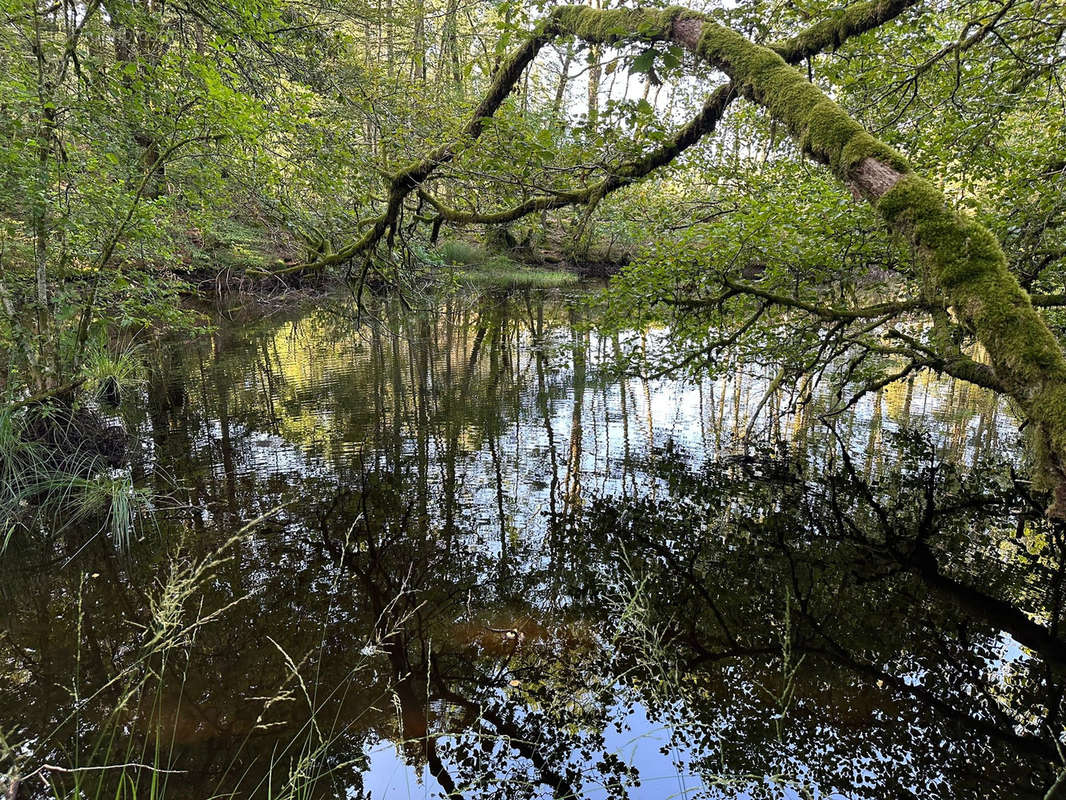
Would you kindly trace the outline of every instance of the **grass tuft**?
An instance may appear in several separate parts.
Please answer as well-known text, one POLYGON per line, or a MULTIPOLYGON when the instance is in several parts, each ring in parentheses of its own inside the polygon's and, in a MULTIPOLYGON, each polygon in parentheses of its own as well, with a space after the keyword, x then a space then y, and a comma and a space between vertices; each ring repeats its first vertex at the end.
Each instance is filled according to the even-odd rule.
POLYGON ((490 260, 490 254, 479 245, 459 239, 447 239, 438 246, 438 254, 445 264, 455 266, 482 266, 490 260))
POLYGON ((572 286, 578 284, 578 276, 567 271, 525 266, 502 254, 492 254, 479 245, 458 239, 448 239, 438 247, 436 254, 444 264, 460 268, 457 278, 461 281, 482 288, 523 288, 546 289, 572 286))
POLYGON ((559 288, 578 285, 578 276, 568 271, 543 269, 521 265, 505 257, 496 256, 478 268, 465 271, 461 277, 473 285, 485 288, 525 288, 544 289, 559 288))
POLYGON ((17 534, 34 535, 46 530, 57 536, 76 524, 92 520, 100 522, 100 532, 108 531, 117 546, 129 545, 138 522, 150 505, 150 494, 145 490, 136 488, 129 470, 109 468, 103 456, 78 447, 77 422, 47 408, 0 408, 0 554, 5 552, 17 534), (39 434, 42 424, 55 433, 53 440, 44 441, 39 434))

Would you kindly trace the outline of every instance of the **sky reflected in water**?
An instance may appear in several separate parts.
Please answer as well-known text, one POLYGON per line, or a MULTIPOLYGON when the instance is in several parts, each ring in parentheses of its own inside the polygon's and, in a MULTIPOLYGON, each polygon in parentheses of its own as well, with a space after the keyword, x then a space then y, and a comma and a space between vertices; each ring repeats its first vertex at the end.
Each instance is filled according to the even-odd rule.
MULTIPOLYGON (((127 553, 88 529, 83 539, 24 546, 14 582, 1 589, 0 719, 32 763, 89 764, 160 759, 172 771, 167 784, 180 797, 746 798, 1041 797, 1053 778, 1061 721, 1066 645, 1060 637, 1063 530, 1046 522, 1009 477, 1018 434, 1005 408, 990 394, 925 376, 885 388, 834 417, 835 436, 821 422, 832 399, 821 389, 803 404, 799 385, 768 393, 769 369, 747 364, 700 382, 619 375, 615 360, 630 347, 655 348, 661 330, 603 336, 590 328, 581 296, 515 293, 453 299, 428 312, 388 304, 360 323, 342 306, 225 323, 208 338, 158 347, 141 394, 126 401, 124 413, 136 437, 134 477, 157 492, 159 513, 127 553), (167 597, 173 600, 172 646, 149 648, 167 597), (200 575, 196 569, 251 520, 261 518, 200 575)), ((93 774, 91 788, 111 794, 122 779, 107 769, 93 774)), ((146 788, 148 776, 126 769, 126 784, 146 788)))

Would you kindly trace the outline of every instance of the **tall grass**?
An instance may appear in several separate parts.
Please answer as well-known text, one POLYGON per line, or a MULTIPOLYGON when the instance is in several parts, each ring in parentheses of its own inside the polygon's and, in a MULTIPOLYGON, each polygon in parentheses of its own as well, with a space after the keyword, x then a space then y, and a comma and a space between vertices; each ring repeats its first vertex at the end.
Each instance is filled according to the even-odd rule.
POLYGON ((100 400, 116 405, 120 396, 128 391, 139 387, 142 381, 142 366, 137 347, 131 344, 117 350, 105 342, 96 342, 88 348, 81 367, 81 373, 90 388, 100 400))
POLYGON ((578 276, 566 271, 527 267, 505 258, 493 258, 480 267, 465 272, 462 277, 473 286, 485 288, 518 288, 545 289, 560 288, 577 285, 579 281, 578 276))
MULTIPOLYGON (((281 509, 276 508, 246 525, 213 553, 194 561, 178 552, 172 555, 166 576, 147 591, 147 608, 141 634, 136 645, 124 653, 120 668, 98 686, 85 686, 80 671, 85 577, 78 591, 78 649, 69 706, 57 711, 54 729, 42 739, 20 742, 0 728, 0 797, 15 796, 10 787, 20 784, 38 789, 43 782, 54 799, 111 798, 127 800, 184 800, 191 797, 175 757, 178 717, 162 712, 164 691, 181 694, 199 631, 212 624, 228 624, 227 613, 249 600, 251 593, 240 595, 209 610, 205 597, 223 567, 236 557, 237 548, 247 545, 256 527, 281 509), (97 702, 109 704, 105 718, 91 725, 82 719, 97 702), (48 762, 49 753, 63 752, 63 762, 48 762)), ((329 796, 320 786, 360 760, 334 759, 337 742, 358 719, 329 723, 323 718, 325 705, 345 687, 319 687, 313 665, 315 650, 297 661, 275 642, 287 674, 269 696, 255 698, 261 705, 253 733, 272 727, 265 719, 271 707, 289 703, 306 704, 306 715, 288 742, 281 740, 263 775, 233 775, 246 795, 282 800, 329 796)), ((352 681, 368 667, 371 652, 357 656, 347 673, 352 681)), ((330 632, 323 628, 318 645, 324 653, 330 632)), ((384 639, 396 634, 394 628, 379 633, 384 639)), ((334 586, 344 568, 338 563, 334 586)), ((301 712, 294 712, 288 717, 298 719, 301 712)))
POLYGON ((0 778, 11 784, 44 784, 57 800, 110 796, 117 798, 161 797, 168 777, 178 773, 167 761, 167 749, 146 739, 140 748, 125 733, 130 729, 130 716, 154 694, 160 696, 164 680, 182 653, 187 654, 200 629, 218 618, 242 598, 207 614, 195 599, 222 565, 233 557, 229 552, 240 537, 235 537, 212 554, 194 563, 177 555, 171 562, 167 577, 148 592, 148 617, 138 646, 128 655, 123 666, 99 687, 81 686, 81 646, 84 617, 82 602, 88 577, 83 576, 78 591, 78 650, 72 685, 70 706, 65 716, 60 716, 51 734, 41 740, 17 744, 6 738, 0 740, 0 778), (115 696, 107 717, 88 742, 83 742, 81 729, 92 730, 92 726, 82 724, 82 716, 98 699, 115 696), (71 729, 77 731, 73 751, 68 751, 70 766, 45 762, 47 751, 68 749, 66 737, 71 729), (101 794, 105 787, 113 787, 109 793, 101 794), (197 610, 190 619, 190 609, 197 610))
MULTIPOLYGON (((137 523, 150 506, 150 493, 135 487, 130 470, 110 468, 102 457, 77 446, 76 432, 69 436, 70 447, 57 449, 54 442, 44 443, 31 432, 29 414, 42 413, 37 409, 0 408, 0 521, 0 554, 4 554, 17 534, 44 536, 57 536, 76 524, 98 519, 101 531, 107 531, 118 546, 127 546, 137 523)), ((63 426, 70 423, 59 415, 40 424, 57 425, 61 436, 66 437, 63 426)))
POLYGON ((445 264, 456 266, 479 266, 485 264, 490 258, 490 254, 483 248, 476 244, 458 239, 447 239, 439 245, 437 252, 445 264))
POLYGON ((578 277, 571 272, 523 265, 501 253, 492 253, 477 244, 457 239, 449 239, 439 245, 436 255, 446 265, 460 268, 458 278, 471 285, 483 288, 524 288, 545 289, 572 286, 578 284, 578 277))

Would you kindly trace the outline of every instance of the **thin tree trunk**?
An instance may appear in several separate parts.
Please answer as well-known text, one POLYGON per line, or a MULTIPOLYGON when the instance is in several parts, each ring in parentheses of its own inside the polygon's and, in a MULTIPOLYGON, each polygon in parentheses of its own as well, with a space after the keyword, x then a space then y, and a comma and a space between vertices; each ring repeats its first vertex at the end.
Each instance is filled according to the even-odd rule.
POLYGON ((455 88, 460 88, 462 80, 460 61, 458 51, 458 0, 448 0, 442 31, 441 57, 438 68, 438 74, 442 79, 450 66, 452 83, 455 88))
POLYGON ((552 119, 560 119, 562 115, 562 108, 566 89, 569 79, 569 71, 574 55, 574 49, 572 44, 568 43, 562 63, 560 75, 556 90, 552 108, 552 119))

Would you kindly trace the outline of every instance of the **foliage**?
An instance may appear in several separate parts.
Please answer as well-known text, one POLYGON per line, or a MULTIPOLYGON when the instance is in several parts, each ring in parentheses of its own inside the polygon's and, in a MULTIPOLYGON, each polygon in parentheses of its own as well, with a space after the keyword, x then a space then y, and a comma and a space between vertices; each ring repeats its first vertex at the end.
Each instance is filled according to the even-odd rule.
POLYGON ((96 525, 99 532, 107 532, 116 546, 123 547, 129 544, 140 518, 150 508, 150 494, 147 490, 135 487, 129 470, 117 467, 101 453, 105 445, 116 446, 113 438, 108 442, 108 430, 97 417, 83 413, 72 415, 63 408, 0 409, 0 516, 4 520, 0 535, 0 552, 6 551, 15 536, 50 537, 64 534, 80 524, 96 525))
MULTIPOLYGON (((744 60, 756 95, 774 114, 735 104, 719 122, 715 140, 678 146, 679 123, 698 111, 715 73, 664 38, 679 11, 577 8, 553 12, 552 19, 596 42, 553 42, 487 118, 468 120, 488 87, 504 87, 498 70, 532 30, 547 36, 543 5, 477 3, 463 11, 451 0, 350 6, 322 0, 310 8, 269 0, 253 7, 223 2, 204 12, 132 2, 87 5, 84 12, 11 0, 0 46, 5 69, 0 220, 3 228, 0 339, 8 397, 55 390, 82 377, 90 340, 156 325, 187 327, 192 319, 175 312, 188 279, 206 271, 286 272, 321 262, 354 277, 404 285, 397 266, 417 262, 406 254, 432 251, 428 221, 476 220, 529 204, 511 221, 523 241, 580 258, 604 250, 609 259, 645 251, 614 292, 620 302, 662 316, 653 299, 704 300, 758 259, 767 290, 791 295, 797 286, 850 303, 856 287, 914 297, 925 276, 821 171, 796 160, 802 148, 819 153, 841 174, 873 151, 903 165, 856 126, 874 130, 998 235, 1023 288, 1058 293, 1062 258, 1061 107, 1049 101, 1061 69, 1053 3, 959 4, 934 8, 856 4, 843 11, 822 2, 795 7, 763 2, 716 10, 725 27, 700 45, 710 61, 744 60), (382 197, 380 181, 403 173, 429 153, 447 153, 448 170, 419 182, 420 199, 382 197), (382 211, 399 214, 371 237, 376 250, 355 257, 349 243, 380 224, 382 211), (783 43, 752 62, 745 40, 783 43), (785 62, 806 50, 808 82, 785 62), (477 146, 455 138, 476 128, 477 146), (795 145, 782 134, 788 125, 803 139, 795 145)), ((723 313, 691 305, 678 328, 673 360, 698 355, 725 326, 747 318, 739 300, 723 313)), ((751 329, 753 349, 770 337, 803 351, 816 331, 801 324, 789 341, 771 312, 751 329)), ((489 258, 460 252, 453 236, 439 250, 446 263, 489 258)))

